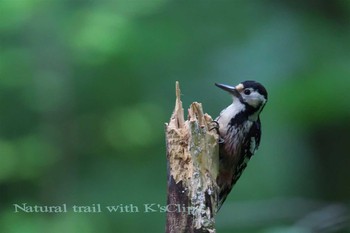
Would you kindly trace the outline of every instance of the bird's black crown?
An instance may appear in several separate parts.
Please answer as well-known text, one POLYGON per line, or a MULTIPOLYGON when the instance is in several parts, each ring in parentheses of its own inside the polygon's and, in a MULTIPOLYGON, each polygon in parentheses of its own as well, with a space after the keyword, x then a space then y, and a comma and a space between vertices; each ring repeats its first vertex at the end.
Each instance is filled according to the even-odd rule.
POLYGON ((245 88, 251 88, 257 91, 267 99, 268 98, 268 94, 267 91, 263 85, 258 82, 249 80, 247 81, 245 81, 241 83, 244 87, 245 88))

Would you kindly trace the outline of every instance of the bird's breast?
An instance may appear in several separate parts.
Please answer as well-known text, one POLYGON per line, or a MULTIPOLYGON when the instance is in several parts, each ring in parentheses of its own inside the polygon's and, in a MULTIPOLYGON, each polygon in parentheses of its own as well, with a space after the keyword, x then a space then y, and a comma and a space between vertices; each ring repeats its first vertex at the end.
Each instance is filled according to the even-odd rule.
POLYGON ((233 103, 223 110, 222 110, 220 114, 216 119, 216 120, 219 124, 219 128, 220 136, 224 138, 224 135, 226 135, 229 125, 230 124, 232 119, 237 115, 245 110, 245 105, 243 104, 239 101, 234 101, 233 103))

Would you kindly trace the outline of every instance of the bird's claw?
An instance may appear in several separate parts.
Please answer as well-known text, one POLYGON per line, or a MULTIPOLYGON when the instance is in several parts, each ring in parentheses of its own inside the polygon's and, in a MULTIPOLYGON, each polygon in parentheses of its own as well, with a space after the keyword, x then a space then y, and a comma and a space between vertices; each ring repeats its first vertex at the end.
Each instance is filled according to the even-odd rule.
MULTIPOLYGON (((218 135, 220 135, 219 128, 220 126, 218 121, 213 120, 211 123, 212 125, 213 123, 213 127, 208 130, 210 131, 215 129, 218 135)), ((218 143, 220 144, 224 143, 224 139, 223 138, 219 136, 219 138, 218 143)))
POLYGON ((217 132, 218 134, 219 132, 219 123, 216 121, 214 120, 210 123, 214 126, 210 128, 209 131, 213 130, 214 128, 217 132))

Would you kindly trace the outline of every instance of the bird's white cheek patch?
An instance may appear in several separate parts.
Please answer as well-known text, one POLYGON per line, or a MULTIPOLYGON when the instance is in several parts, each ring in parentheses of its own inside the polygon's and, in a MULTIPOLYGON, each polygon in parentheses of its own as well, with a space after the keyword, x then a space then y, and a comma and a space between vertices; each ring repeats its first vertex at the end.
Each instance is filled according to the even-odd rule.
POLYGON ((256 108, 257 107, 263 102, 261 98, 258 97, 260 96, 254 96, 247 100, 247 101, 250 105, 256 108))
POLYGON ((266 100, 263 96, 256 92, 253 92, 251 95, 246 97, 246 102, 250 105, 256 108, 260 105, 263 105, 266 101, 266 100))

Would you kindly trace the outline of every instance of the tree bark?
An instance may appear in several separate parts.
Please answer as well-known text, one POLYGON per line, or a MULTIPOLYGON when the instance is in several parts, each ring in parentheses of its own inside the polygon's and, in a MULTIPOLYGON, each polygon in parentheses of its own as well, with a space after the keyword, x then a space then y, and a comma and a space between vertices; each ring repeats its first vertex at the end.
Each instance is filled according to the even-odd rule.
POLYGON ((213 125, 211 116, 203 113, 202 105, 196 102, 192 103, 188 111, 188 120, 184 121, 184 112, 181 101, 179 83, 176 81, 176 99, 175 108, 169 123, 165 127, 166 134, 167 176, 167 210, 166 233, 208 233, 216 232, 215 227, 215 217, 218 194, 218 188, 216 182, 216 178, 218 174, 219 162, 219 148, 218 144, 219 136, 213 125))

